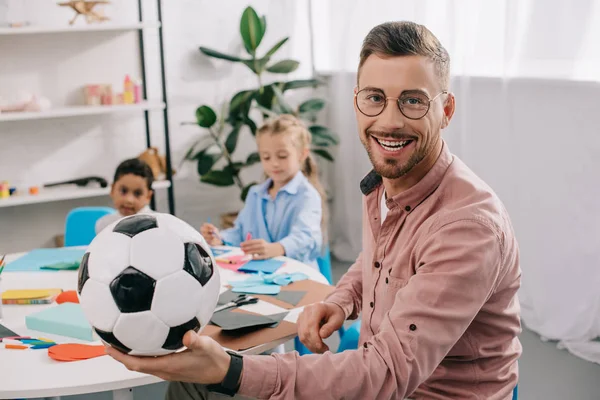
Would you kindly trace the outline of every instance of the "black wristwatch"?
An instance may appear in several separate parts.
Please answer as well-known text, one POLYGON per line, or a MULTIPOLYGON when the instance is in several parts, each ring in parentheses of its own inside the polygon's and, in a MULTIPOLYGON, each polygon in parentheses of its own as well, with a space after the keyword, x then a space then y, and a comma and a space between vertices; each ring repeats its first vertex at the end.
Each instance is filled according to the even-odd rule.
POLYGON ((223 381, 219 384, 208 385, 207 388, 210 391, 219 393, 233 397, 237 392, 239 388, 238 386, 242 372, 243 366, 243 356, 231 351, 226 351, 231 357, 229 368, 223 381))

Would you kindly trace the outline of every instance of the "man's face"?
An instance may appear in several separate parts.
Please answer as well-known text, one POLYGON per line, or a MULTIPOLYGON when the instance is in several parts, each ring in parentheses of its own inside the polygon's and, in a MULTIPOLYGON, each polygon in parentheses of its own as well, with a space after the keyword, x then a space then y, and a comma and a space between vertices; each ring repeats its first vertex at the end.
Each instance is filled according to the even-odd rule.
POLYGON ((355 95, 361 91, 359 96, 355 96, 355 108, 360 138, 377 173, 386 179, 397 179, 407 174, 426 157, 437 157, 435 150, 441 148, 441 130, 447 126, 454 110, 454 101, 451 94, 440 94, 445 88, 440 87, 440 78, 436 75, 433 63, 425 57, 419 56, 383 57, 373 54, 367 58, 359 72, 358 86, 355 90, 355 95), (370 117, 363 114, 360 109, 371 115, 377 112, 367 112, 382 106, 386 97, 390 97, 384 110, 378 115, 370 117), (400 110, 396 98, 400 98, 406 114, 410 117, 420 116, 429 107, 428 112, 421 119, 409 119, 400 110), (429 104, 429 99, 436 99, 429 104))

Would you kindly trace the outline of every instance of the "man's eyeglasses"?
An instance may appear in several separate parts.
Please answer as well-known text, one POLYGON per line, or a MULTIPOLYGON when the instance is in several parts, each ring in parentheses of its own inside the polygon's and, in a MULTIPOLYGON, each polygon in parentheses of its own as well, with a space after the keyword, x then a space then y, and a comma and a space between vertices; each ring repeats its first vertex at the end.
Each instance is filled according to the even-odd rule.
POLYGON ((440 95, 449 93, 446 91, 442 91, 433 98, 431 100, 424 92, 416 90, 402 92, 401 97, 387 97, 381 89, 365 88, 355 93, 355 102, 358 109, 361 113, 369 117, 374 117, 381 114, 385 109, 389 99, 396 100, 398 106, 402 114, 407 118, 415 120, 423 118, 428 113, 431 103, 437 99, 440 95))

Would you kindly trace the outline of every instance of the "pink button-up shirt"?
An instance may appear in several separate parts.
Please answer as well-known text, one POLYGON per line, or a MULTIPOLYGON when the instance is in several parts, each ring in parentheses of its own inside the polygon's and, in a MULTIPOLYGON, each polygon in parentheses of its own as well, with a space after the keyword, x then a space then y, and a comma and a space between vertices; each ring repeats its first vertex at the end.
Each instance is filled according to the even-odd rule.
POLYGON ((517 360, 522 350, 517 335, 521 332, 517 294, 521 276, 518 247, 508 215, 502 203, 490 188, 456 157, 452 155, 445 144, 434 166, 422 180, 410 189, 385 201, 389 211, 385 220, 381 221, 380 204, 383 188, 380 177, 372 171, 361 183, 364 200, 363 225, 363 251, 326 301, 339 305, 352 320, 362 311, 360 342, 357 350, 333 354, 299 356, 295 353, 245 357, 240 394, 256 398, 321 400, 326 399, 463 399, 510 400, 518 378, 517 360))

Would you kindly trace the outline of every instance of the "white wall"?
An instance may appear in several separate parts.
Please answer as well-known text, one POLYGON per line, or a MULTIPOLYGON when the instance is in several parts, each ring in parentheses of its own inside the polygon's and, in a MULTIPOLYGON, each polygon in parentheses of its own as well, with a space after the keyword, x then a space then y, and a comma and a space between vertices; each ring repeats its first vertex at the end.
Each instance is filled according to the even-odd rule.
MULTIPOLYGON (((239 19, 244 8, 250 3, 261 14, 267 14, 268 25, 263 52, 285 35, 292 38, 280 52, 280 58, 292 56, 302 61, 301 69, 294 76, 305 76, 310 69, 306 36, 308 25, 294 16, 303 12, 307 2, 288 0, 229 1, 163 0, 163 18, 169 109, 169 122, 173 161, 176 168, 190 142, 200 132, 195 127, 181 127, 182 122, 193 121, 195 109, 202 104, 216 105, 236 92, 256 84, 254 76, 246 67, 203 57, 197 49, 201 45, 240 55, 243 49, 239 37, 239 19)), ((136 156, 146 147, 142 112, 115 115, 4 123, 0 124, 0 180, 8 180, 13 184, 40 184, 88 175, 101 175, 110 180, 117 164, 123 159, 136 156)), ((80 87, 87 83, 110 82, 118 89, 126 72, 139 77, 137 33, 106 33, 0 36, 0 101, 10 101, 21 90, 40 93, 51 99, 55 106, 81 102, 80 87)), ((0 208, 0 253, 50 245, 55 234, 61 233, 66 213, 75 206, 92 204, 110 204, 108 197, 15 207, 0 208)), ((216 189, 199 183, 193 165, 179 171, 175 185, 177 215, 196 226, 208 216, 216 220, 219 213, 240 209, 239 193, 234 189, 216 189)), ((73 16, 71 11, 46 0, 23 0, 20 4, 32 23, 51 25, 65 24, 73 16)), ((146 41, 149 99, 160 99, 158 51, 155 30, 145 33, 146 41)), ((137 22, 137 1, 113 1, 105 10, 114 22, 137 22)), ((153 144, 163 148, 162 112, 152 112, 151 119, 153 144)), ((156 20, 155 0, 143 0, 146 20, 156 20)), ((247 153, 253 150, 254 142, 248 133, 239 144, 247 153)), ((168 211, 164 192, 157 194, 159 210, 168 211)), ((256 169, 246 172, 254 178, 260 172, 256 169)))

